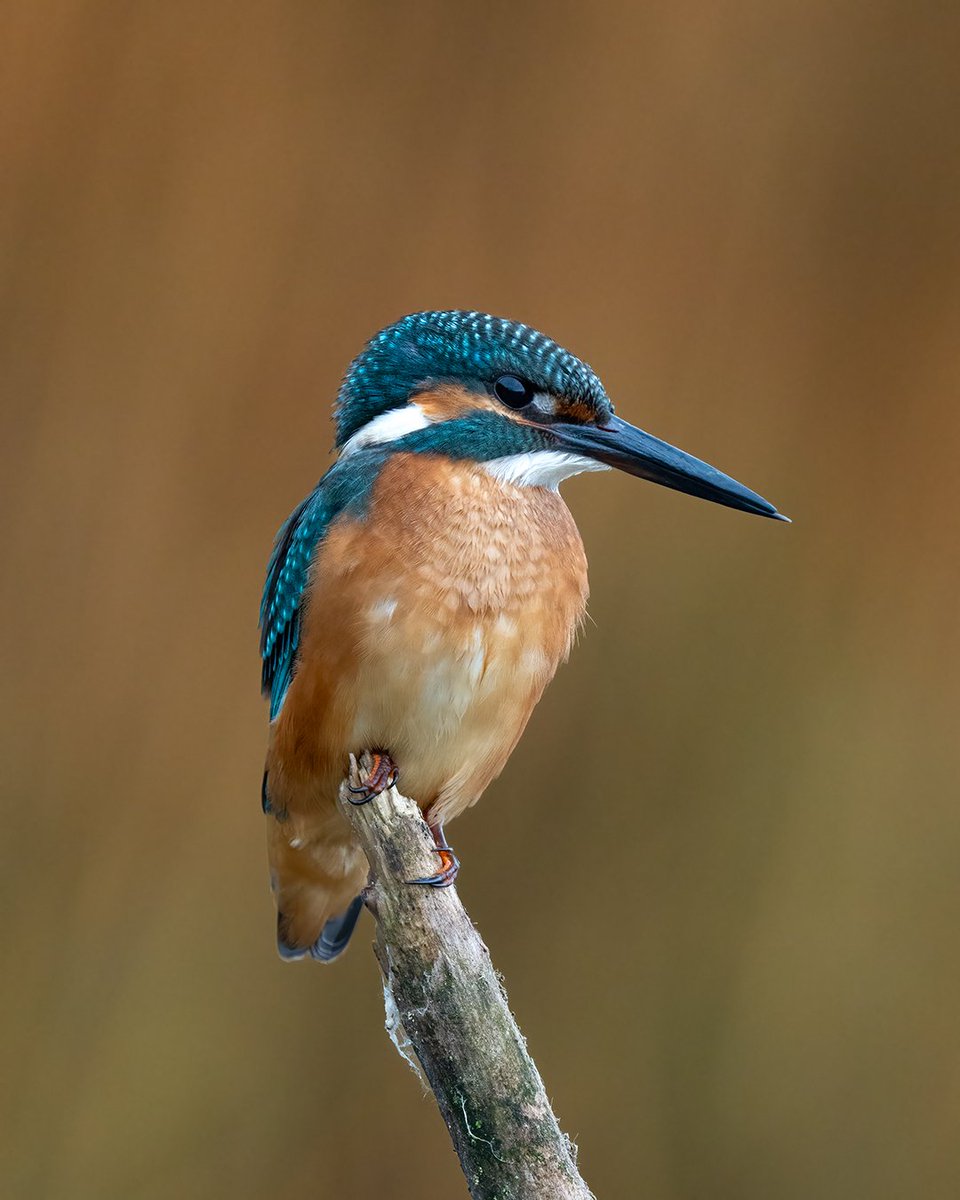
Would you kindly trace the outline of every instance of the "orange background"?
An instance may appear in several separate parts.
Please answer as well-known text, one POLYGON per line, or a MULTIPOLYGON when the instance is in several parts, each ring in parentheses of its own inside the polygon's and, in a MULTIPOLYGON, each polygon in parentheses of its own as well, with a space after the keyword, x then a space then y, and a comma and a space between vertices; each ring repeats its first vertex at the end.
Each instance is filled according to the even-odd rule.
POLYGON ((955 1197, 960 1173, 959 603, 960 11, 935 1, 473 5, 35 0, 5 6, 0 43, 0 336, 2 540, 3 1043, 0 1176, 11 1198, 432 1197, 466 1194, 437 1111, 387 1041, 368 922, 336 968, 284 966, 276 959, 258 799, 266 719, 258 693, 256 614, 267 553, 277 525, 328 465, 330 404, 344 366, 372 332, 410 309, 471 306, 540 326, 596 366, 623 416, 732 472, 792 515, 792 528, 743 516, 620 476, 584 477, 565 486, 592 561, 592 620, 500 781, 451 834, 464 864, 460 892, 488 943, 586 1177, 600 1198, 955 1197))

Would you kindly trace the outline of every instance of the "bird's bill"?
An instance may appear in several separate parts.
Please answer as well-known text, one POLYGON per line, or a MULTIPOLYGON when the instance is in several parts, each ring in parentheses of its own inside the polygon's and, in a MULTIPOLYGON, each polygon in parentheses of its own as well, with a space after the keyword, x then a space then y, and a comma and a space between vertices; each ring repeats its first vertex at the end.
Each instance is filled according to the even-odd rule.
POLYGON ((732 508, 783 521, 790 521, 758 494, 706 463, 612 415, 603 426, 558 423, 550 426, 551 432, 565 449, 658 484, 732 508))

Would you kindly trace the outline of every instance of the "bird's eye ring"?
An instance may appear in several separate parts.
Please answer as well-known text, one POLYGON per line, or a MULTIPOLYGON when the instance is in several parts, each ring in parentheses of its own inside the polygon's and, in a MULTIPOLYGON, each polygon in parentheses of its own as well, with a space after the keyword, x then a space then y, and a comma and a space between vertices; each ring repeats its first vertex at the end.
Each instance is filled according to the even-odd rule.
POLYGON ((535 388, 530 382, 512 374, 505 374, 498 377, 493 384, 493 390, 498 399, 510 408, 517 409, 524 407, 534 399, 535 394, 535 388))

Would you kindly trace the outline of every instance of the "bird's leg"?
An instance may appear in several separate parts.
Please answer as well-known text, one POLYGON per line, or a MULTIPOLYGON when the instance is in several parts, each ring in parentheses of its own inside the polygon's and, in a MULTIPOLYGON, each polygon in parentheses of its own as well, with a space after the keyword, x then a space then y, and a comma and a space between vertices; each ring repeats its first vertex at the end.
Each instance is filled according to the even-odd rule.
POLYGON ((396 784, 399 777, 399 770, 387 751, 371 751, 371 757, 373 761, 372 769, 360 786, 348 785, 348 790, 353 794, 350 798, 350 803, 356 806, 365 804, 396 784))
POLYGON ((444 888, 453 885, 459 872, 460 865, 459 861, 446 840, 442 824, 429 822, 429 828, 434 840, 437 851, 441 861, 441 869, 437 874, 408 881, 408 883, 423 885, 439 888, 444 888))

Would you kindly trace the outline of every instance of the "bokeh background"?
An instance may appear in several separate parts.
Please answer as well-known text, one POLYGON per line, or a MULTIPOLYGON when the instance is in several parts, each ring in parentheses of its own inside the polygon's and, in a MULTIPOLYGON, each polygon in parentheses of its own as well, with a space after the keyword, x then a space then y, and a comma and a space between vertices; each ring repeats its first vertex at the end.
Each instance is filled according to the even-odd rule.
POLYGON ((960 9, 948 3, 840 0, 486 5, 27 0, 3 6, 0 46, 0 339, 2 535, 2 1030, 0 1174, 4 1196, 109 1199, 465 1196, 436 1108, 387 1042, 368 922, 335 970, 277 961, 258 798, 266 719, 259 696, 255 612, 274 529, 329 464, 329 406, 345 364, 375 329, 418 307, 474 307, 523 319, 548 331, 596 366, 623 415, 741 477, 795 518, 793 527, 755 520, 620 476, 582 477, 565 486, 592 560, 592 620, 500 781, 452 833, 464 862, 460 891, 505 976, 515 1010, 596 1195, 666 1200, 957 1196, 960 1192, 960 736, 960 508, 956 498, 960 445, 960 9))

